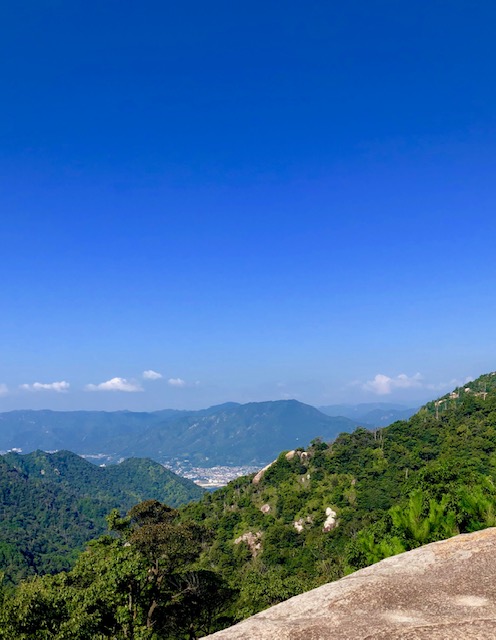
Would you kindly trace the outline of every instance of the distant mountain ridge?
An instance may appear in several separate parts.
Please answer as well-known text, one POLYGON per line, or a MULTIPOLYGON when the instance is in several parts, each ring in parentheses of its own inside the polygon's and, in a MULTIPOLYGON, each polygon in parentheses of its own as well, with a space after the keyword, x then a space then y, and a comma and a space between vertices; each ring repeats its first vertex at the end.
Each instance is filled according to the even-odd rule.
POLYGON ((393 403, 375 402, 377 403, 362 403, 354 405, 348 404, 341 404, 322 406, 318 407, 321 412, 330 416, 343 416, 359 422, 361 426, 374 428, 387 426, 398 420, 407 420, 417 412, 420 407, 415 407, 411 408, 404 405, 393 403))
POLYGON ((7 451, 15 448, 27 452, 39 449, 47 451, 67 449, 82 455, 104 454, 102 461, 115 462, 122 458, 135 457, 149 457, 161 463, 174 458, 188 459, 192 463, 202 466, 264 464, 276 457, 281 450, 307 445, 313 438, 334 439, 340 432, 353 430, 359 423, 346 417, 329 417, 313 407, 294 400, 280 400, 245 404, 227 403, 196 411, 163 410, 149 413, 124 411, 112 412, 80 411, 69 412, 41 411, 14 411, 0 414, 0 450, 7 451))

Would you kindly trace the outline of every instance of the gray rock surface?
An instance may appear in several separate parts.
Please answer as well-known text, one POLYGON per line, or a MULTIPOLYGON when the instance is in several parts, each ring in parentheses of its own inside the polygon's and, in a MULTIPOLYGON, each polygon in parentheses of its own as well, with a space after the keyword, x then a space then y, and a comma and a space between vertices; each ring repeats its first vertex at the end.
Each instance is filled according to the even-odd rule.
POLYGON ((397 640, 496 640, 496 527, 474 533, 461 535, 386 559, 335 582, 327 584, 268 609, 226 630, 207 636, 217 640, 397 640))

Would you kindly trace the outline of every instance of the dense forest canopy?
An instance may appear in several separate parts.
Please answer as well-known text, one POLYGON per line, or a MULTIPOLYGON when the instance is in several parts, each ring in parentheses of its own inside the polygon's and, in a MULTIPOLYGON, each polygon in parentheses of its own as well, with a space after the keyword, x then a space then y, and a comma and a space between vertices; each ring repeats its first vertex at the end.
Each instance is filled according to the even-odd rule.
POLYGON ((68 451, 60 451, 53 454, 37 451, 26 455, 10 453, 0 457, 0 565, 6 581, 16 581, 28 575, 50 573, 69 569, 87 542, 106 531, 106 515, 115 507, 123 511, 148 498, 154 498, 175 507, 202 496, 203 491, 192 482, 174 474, 159 464, 148 459, 129 459, 117 465, 101 468, 68 451))

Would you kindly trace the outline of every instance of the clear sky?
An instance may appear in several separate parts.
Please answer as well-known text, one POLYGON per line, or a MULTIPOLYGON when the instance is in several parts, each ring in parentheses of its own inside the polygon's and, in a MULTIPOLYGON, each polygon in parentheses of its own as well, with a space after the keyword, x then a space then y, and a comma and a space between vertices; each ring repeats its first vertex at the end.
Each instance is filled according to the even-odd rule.
POLYGON ((229 400, 242 402, 292 397, 316 405, 377 400, 415 404, 445 392, 464 380, 495 369, 496 195, 496 2, 455 0, 252 1, 86 0, 25 0, 0 6, 0 408, 121 409, 198 408, 229 400))

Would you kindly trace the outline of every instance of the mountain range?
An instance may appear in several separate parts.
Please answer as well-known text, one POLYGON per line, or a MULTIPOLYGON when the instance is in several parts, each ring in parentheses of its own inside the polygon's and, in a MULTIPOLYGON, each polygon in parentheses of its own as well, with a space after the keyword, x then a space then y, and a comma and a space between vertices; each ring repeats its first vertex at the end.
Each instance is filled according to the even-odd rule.
POLYGON ((335 438, 340 432, 353 430, 359 423, 349 418, 327 416, 312 406, 293 400, 282 400, 247 404, 229 403, 198 411, 185 411, 167 410, 148 413, 123 411, 111 412, 76 411, 69 412, 39 411, 13 411, 0 414, 0 450, 8 451, 13 449, 28 452, 39 449, 47 451, 67 449, 101 462, 113 462, 130 457, 149 457, 161 463, 179 457, 199 466, 230 465, 264 465, 278 455, 281 450, 304 446, 317 436, 327 441, 335 438))

